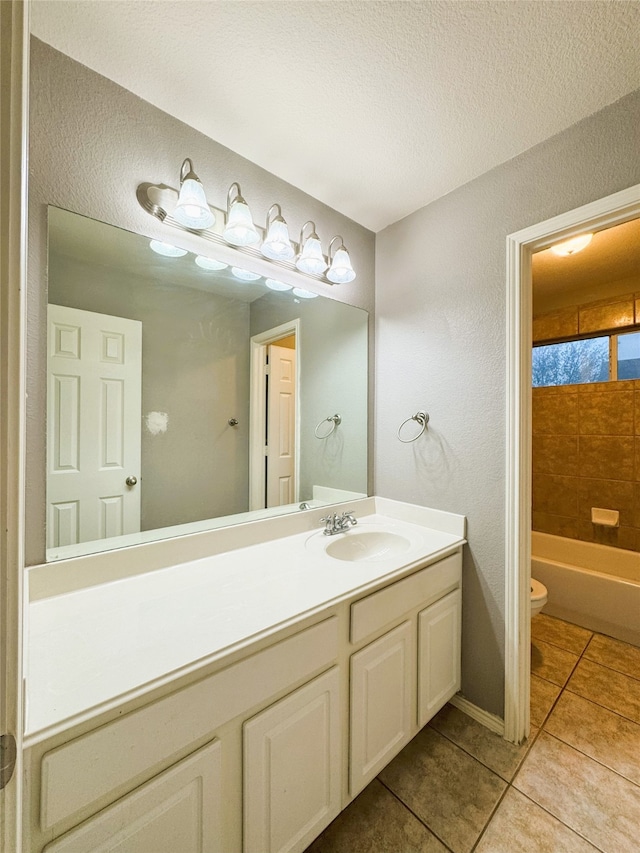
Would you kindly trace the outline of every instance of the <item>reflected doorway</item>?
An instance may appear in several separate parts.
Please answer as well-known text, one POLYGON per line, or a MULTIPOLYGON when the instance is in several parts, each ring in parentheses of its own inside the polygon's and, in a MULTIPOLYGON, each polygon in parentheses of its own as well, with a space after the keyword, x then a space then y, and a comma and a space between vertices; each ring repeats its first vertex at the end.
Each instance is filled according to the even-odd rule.
POLYGON ((299 392, 299 321, 295 320, 266 331, 251 338, 251 406, 250 429, 250 509, 254 510, 289 505, 299 500, 299 453, 298 418, 299 392))

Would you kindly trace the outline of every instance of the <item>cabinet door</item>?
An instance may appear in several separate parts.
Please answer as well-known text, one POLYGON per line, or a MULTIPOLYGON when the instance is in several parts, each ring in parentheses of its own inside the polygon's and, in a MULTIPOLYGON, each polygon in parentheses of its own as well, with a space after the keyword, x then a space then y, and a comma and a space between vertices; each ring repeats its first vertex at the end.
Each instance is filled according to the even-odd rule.
POLYGON ((350 795, 355 796, 392 759, 409 740, 415 731, 415 672, 411 622, 406 622, 351 657, 351 742, 350 795))
POLYGON ((220 837, 220 805, 221 741, 214 741, 134 791, 83 824, 47 846, 44 853, 178 853, 224 853, 220 837))
POLYGON ((461 592, 459 588, 419 613, 418 622, 418 689, 419 693, 418 710, 420 727, 424 726, 437 712, 460 688, 461 626, 461 592))
POLYGON ((341 807, 342 750, 340 693, 338 667, 334 668, 263 711, 244 724, 244 853, 295 853, 302 850, 338 815, 341 807))

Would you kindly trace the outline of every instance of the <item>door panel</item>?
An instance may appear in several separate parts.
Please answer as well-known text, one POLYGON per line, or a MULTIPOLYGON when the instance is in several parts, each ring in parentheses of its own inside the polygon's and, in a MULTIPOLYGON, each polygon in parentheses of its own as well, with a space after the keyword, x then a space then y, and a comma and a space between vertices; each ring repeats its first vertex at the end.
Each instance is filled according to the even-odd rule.
POLYGON ((61 306, 49 305, 48 409, 47 548, 53 548, 140 531, 141 398, 141 363, 142 329, 140 322, 61 306), (127 486, 125 481, 130 475, 138 479, 136 486, 127 486))
POLYGON ((268 346, 269 360, 269 390, 267 410, 268 424, 267 457, 267 507, 285 505, 296 501, 295 465, 296 383, 296 353, 294 349, 272 345, 268 346))

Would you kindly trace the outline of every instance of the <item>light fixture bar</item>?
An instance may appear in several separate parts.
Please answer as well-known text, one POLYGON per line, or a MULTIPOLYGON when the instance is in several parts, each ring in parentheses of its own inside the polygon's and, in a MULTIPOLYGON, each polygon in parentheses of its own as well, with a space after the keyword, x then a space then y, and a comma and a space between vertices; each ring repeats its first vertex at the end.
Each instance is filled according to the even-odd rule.
MULTIPOLYGON (((207 206, 214 220, 207 228, 194 228, 181 222, 175 212, 180 198, 179 191, 164 184, 145 182, 137 186, 136 195, 140 206, 150 215, 164 224, 197 236, 207 242, 224 248, 235 253, 239 252, 273 266, 296 273, 324 284, 332 285, 353 280, 355 273, 341 238, 333 238, 329 248, 329 255, 325 256, 313 222, 307 221, 302 228, 299 244, 290 239, 286 222, 279 204, 273 204, 269 209, 264 228, 254 222, 237 182, 232 182, 227 194, 227 209, 221 209, 207 202, 207 206), (235 240, 229 228, 240 221, 252 243, 241 244, 235 240), (341 261, 339 268, 340 281, 335 278, 336 259, 341 261), (340 239, 340 249, 332 253, 333 243, 340 239), (269 253, 270 242, 276 249, 269 253)), ((181 183, 198 178, 194 175, 191 160, 187 159, 182 163, 181 183)))

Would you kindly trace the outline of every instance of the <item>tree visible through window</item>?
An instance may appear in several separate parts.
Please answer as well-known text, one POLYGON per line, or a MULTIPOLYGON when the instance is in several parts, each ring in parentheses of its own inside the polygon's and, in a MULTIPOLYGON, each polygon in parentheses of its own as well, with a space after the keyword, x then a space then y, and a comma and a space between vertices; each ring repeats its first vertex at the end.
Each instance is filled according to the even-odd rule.
POLYGON ((555 344, 533 347, 533 387, 557 385, 580 384, 609 380, 609 336, 570 341, 555 344))

